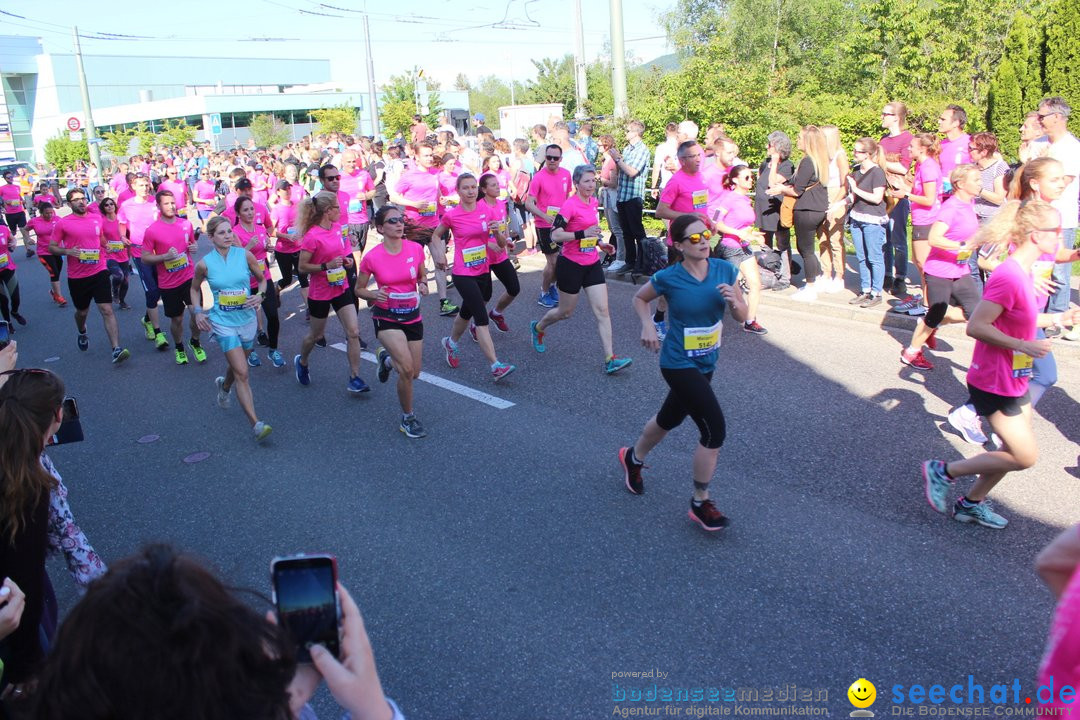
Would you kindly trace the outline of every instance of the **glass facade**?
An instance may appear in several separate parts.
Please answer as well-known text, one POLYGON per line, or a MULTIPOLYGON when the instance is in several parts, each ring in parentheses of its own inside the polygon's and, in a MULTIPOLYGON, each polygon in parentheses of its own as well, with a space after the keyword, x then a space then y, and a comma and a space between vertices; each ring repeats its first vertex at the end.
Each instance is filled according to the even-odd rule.
POLYGON ((32 74, 12 74, 2 76, 2 86, 16 158, 20 160, 32 161, 34 153, 34 146, 31 129, 33 115, 37 76, 32 74))

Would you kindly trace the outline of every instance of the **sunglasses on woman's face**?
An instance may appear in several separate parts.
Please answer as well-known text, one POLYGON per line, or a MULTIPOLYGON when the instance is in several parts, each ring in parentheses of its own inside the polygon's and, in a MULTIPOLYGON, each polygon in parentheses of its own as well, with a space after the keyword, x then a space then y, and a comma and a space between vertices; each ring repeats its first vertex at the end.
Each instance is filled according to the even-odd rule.
POLYGON ((387 217, 389 218, 384 219, 384 224, 403 224, 404 222, 403 218, 400 216, 387 217))
POLYGON ((683 241, 687 241, 695 245, 708 241, 712 236, 711 231, 706 230, 701 233, 697 233, 691 234, 683 238, 683 241))

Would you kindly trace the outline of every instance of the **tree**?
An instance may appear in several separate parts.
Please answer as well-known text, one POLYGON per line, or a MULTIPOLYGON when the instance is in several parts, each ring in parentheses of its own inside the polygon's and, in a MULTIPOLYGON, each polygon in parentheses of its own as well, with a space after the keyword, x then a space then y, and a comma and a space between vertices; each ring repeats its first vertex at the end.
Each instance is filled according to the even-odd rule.
POLYGON ((1022 97, 1021 87, 1012 63, 1008 56, 1002 60, 994 80, 991 84, 987 100, 987 123, 989 130, 997 135, 1004 156, 1015 159, 1018 150, 1019 140, 1016 129, 1022 123, 1025 112, 1022 97))
POLYGON ((472 87, 468 78, 464 73, 458 73, 454 82, 454 90, 459 91, 464 91, 468 92, 472 90, 472 87))
POLYGON ((134 130, 137 154, 144 155, 148 155, 156 142, 156 135, 152 133, 145 122, 140 122, 134 130))
MULTIPOLYGON (((411 108, 408 115, 409 121, 405 128, 412 124, 412 115, 417 114, 417 107, 416 84, 411 74, 403 74, 391 76, 390 81, 382 87, 383 97, 382 102, 384 107, 382 112, 384 132, 390 135, 398 131, 400 123, 399 117, 404 110, 406 103, 411 108), (386 106, 394 105, 388 116, 393 119, 394 123, 390 123, 385 119, 388 115, 386 106), (396 128, 391 131, 391 127, 396 128)), ((431 127, 437 126, 438 116, 442 109, 440 96, 438 92, 439 84, 432 80, 428 80, 426 97, 428 112, 424 117, 425 122, 431 127)))
POLYGON ((415 103, 411 100, 398 100, 383 101, 381 108, 381 119, 384 137, 393 138, 396 133, 401 133, 407 140, 411 140, 409 129, 412 124, 415 113, 415 103))
POLYGON ((1073 108, 1080 108, 1080 74, 1075 70, 1080 64, 1080 5, 1074 0, 1058 0, 1049 9, 1044 26, 1045 30, 1044 73, 1044 90, 1048 96, 1062 96, 1073 108))
POLYGON ((253 117, 249 125, 249 130, 253 139, 258 147, 268 147, 285 145, 291 138, 291 131, 283 122, 271 114, 261 114, 253 117))
POLYGON ((1035 109, 1043 94, 1042 62, 1041 53, 1041 29, 1029 14, 1021 12, 1016 14, 1005 42, 1004 56, 1011 60, 1021 93, 1022 107, 1029 111, 1035 109))
POLYGON ((194 141, 197 133, 197 129, 187 124, 185 119, 181 119, 176 121, 167 121, 164 128, 157 136, 157 145, 167 147, 183 147, 194 141))
POLYGON ((564 116, 569 117, 575 115, 576 107, 573 55, 567 54, 558 59, 546 58, 540 61, 532 60, 537 72, 537 80, 527 83, 525 97, 525 103, 562 103, 564 108, 564 116))
POLYGON ((355 132, 359 124, 357 109, 347 104, 312 111, 311 115, 318 125, 321 132, 326 133, 350 134, 355 132))
POLYGON ((90 158, 89 147, 85 140, 71 140, 68 134, 62 131, 54 137, 47 140, 44 147, 45 159, 47 163, 61 171, 66 171, 75 167, 78 161, 89 162, 90 158))
POLYGON ((120 126, 120 128, 102 135, 105 151, 116 157, 128 157, 130 153, 130 148, 132 140, 136 137, 136 133, 134 129, 126 129, 120 126))

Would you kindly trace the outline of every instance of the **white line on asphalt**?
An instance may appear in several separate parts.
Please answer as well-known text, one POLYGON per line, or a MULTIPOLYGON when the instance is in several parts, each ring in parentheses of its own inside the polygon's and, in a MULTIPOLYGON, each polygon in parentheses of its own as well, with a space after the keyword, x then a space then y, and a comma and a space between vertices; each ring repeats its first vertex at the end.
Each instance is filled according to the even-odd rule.
MULTIPOLYGON (((515 403, 432 374, 422 371, 419 377, 420 380, 444 389, 485 404, 500 410, 504 410, 513 407, 515 403)), ((362 352, 362 358, 373 363, 377 362, 376 358, 372 353, 362 352)), ((335 343, 329 346, 343 352, 347 352, 347 346, 343 343, 335 343)))

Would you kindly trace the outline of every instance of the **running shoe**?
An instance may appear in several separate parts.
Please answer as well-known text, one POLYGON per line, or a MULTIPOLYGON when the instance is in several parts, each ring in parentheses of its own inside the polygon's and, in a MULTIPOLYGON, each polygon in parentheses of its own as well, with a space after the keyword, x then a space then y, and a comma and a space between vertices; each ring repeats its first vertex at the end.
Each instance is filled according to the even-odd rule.
POLYGON ((370 387, 364 382, 360 376, 354 376, 349 381, 346 389, 350 392, 356 394, 368 392, 370 391, 370 387))
POLYGON ((967 523, 975 523, 991 529, 1004 529, 1008 524, 1008 520, 999 514, 993 511, 992 506, 988 499, 973 505, 966 505, 961 498, 954 503, 952 515, 957 521, 967 523))
POLYGON ((191 345, 192 354, 197 362, 201 364, 206 362, 207 356, 205 349, 202 348, 201 345, 191 345))
POLYGON ((932 331, 925 342, 926 347, 931 350, 937 350, 938 346, 936 338, 936 328, 932 330, 932 331))
POLYGON ((883 302, 881 295, 871 295, 861 303, 860 302, 860 307, 864 309, 875 307, 879 305, 883 302))
POLYGON ((493 310, 489 312, 489 318, 499 331, 506 333, 510 330, 503 314, 498 314, 493 310))
POLYGON ((391 373, 390 358, 389 354, 383 347, 379 347, 377 351, 377 364, 378 368, 377 373, 379 383, 386 383, 391 373))
POLYGON ((273 349, 268 352, 268 358, 272 363, 275 368, 279 368, 284 367, 285 361, 281 353, 277 349, 273 349))
POLYGON ((421 438, 426 437, 427 433, 418 419, 414 416, 402 417, 399 430, 410 438, 421 438))
POLYGON ((945 513, 946 509, 946 496, 953 482, 946 473, 946 463, 939 460, 929 460, 922 463, 922 470, 925 486, 925 496, 929 504, 938 512, 945 513))
POLYGON ((476 326, 474 322, 470 322, 469 331, 471 338, 474 342, 478 343, 477 331, 476 326))
POLYGON ((459 307, 455 305, 447 298, 443 298, 440 302, 440 307, 439 314, 442 316, 452 316, 458 313, 459 307))
POLYGON ((27 258, 31 258, 35 256, 35 251, 29 247, 27 247, 25 251, 25 257, 27 258))
POLYGON ((666 337, 668 326, 666 321, 654 321, 654 326, 659 341, 663 342, 666 337))
POLYGON ((890 308, 892 312, 903 313, 907 313, 911 310, 921 305, 922 301, 922 295, 915 295, 906 297, 899 303, 890 308))
POLYGON ((549 296, 554 302, 557 306, 559 302, 559 295, 556 284, 552 284, 549 290, 549 296))
POLYGON ((143 326, 146 338, 146 339, 151 341, 155 340, 156 334, 153 325, 149 320, 144 318, 141 322, 143 326))
POLYGON ((872 297, 871 293, 868 291, 862 291, 860 294, 853 298, 848 301, 848 305, 860 305, 872 297))
POLYGON ((538 298, 537 303, 541 306, 548 309, 554 308, 556 304, 551 298, 548 292, 541 292, 538 298))
POLYGON ((251 367, 258 367, 262 364, 256 350, 252 349, 247 357, 247 364, 251 367))
POLYGON ((948 418, 949 425, 957 431, 968 443, 982 446, 988 441, 981 427, 981 421, 977 414, 966 406, 962 405, 949 413, 948 418))
POLYGON ((181 365, 188 364, 188 358, 186 353, 183 348, 177 348, 174 353, 176 365, 181 365))
POLYGON ((447 363, 450 367, 455 369, 459 367, 460 361, 457 352, 457 347, 454 345, 449 337, 443 337, 441 343, 442 346, 445 352, 445 358, 447 363))
POLYGON ((494 381, 498 381, 503 379, 512 373, 516 370, 516 366, 507 363, 497 362, 492 368, 492 376, 494 381))
POLYGON ((60 307, 65 307, 67 304, 67 300, 63 296, 59 294, 54 292, 49 292, 54 302, 60 307))
POLYGON ((218 406, 223 409, 228 409, 231 405, 231 401, 230 392, 224 389, 225 378, 220 376, 215 379, 215 384, 217 391, 216 401, 218 406))
POLYGON ((27 325, 27 321, 24 316, 23 316, 17 312, 11 311, 11 317, 20 325, 25 326, 27 325))
POLYGON ((365 340, 361 337, 357 339, 361 350, 364 351, 368 349, 368 345, 365 340))
POLYGON ((119 306, 121 310, 130 310, 132 309, 130 305, 125 301, 121 300, 119 303, 119 306))
POLYGON ((909 310, 907 312, 908 315, 914 317, 918 317, 926 315, 927 311, 927 307, 920 304, 909 310))
POLYGON ((165 336, 161 331, 157 331, 154 338, 155 344, 156 349, 160 351, 165 351, 169 348, 169 344, 165 336))
POLYGON ((310 384, 310 373, 308 367, 301 362, 301 354, 294 355, 294 365, 296 378, 299 384, 306 386, 310 384))
POLYGON ((621 273, 626 266, 625 261, 620 260, 616 260, 608 267, 608 271, 615 274, 621 273))
POLYGON ((544 337, 545 333, 538 330, 538 322, 533 320, 530 324, 530 329, 533 347, 537 352, 542 353, 546 352, 546 347, 544 343, 544 337))
POLYGON ((112 364, 120 364, 130 357, 130 352, 125 348, 115 348, 112 353, 112 364))
POLYGON ((644 465, 631 462, 629 458, 630 452, 630 448, 624 447, 618 451, 618 459, 620 464, 624 471, 624 481, 627 488, 632 494, 641 495, 644 491, 641 471, 644 465))
POLYGON ((272 427, 263 421, 257 421, 253 428, 253 436, 255 441, 259 442, 267 438, 272 433, 272 427))
POLYGON ((327 347, 327 341, 324 335, 315 340, 315 345, 318 347, 323 348, 327 347))
POLYGON ((89 342, 88 335, 84 333, 79 333, 77 337, 77 346, 80 351, 87 351, 89 346, 89 342))
POLYGON ((698 523, 704 530, 712 532, 721 530, 730 524, 730 520, 719 511, 711 500, 705 500, 699 505, 695 505, 692 500, 688 515, 691 520, 698 523))
POLYGON ((269 347, 269 339, 267 333, 264 331, 260 331, 257 333, 256 340, 257 344, 264 347, 269 347))
POLYGON ((632 364, 632 359, 628 358, 620 357, 613 355, 605 362, 605 372, 609 375, 616 373, 632 364))
POLYGON ((755 320, 743 323, 743 332, 746 332, 758 335, 765 335, 768 331, 755 320))
POLYGON ((900 358, 902 363, 920 370, 930 370, 934 368, 933 364, 929 362, 923 354, 921 350, 913 354, 909 354, 907 348, 902 349, 900 358))
POLYGON ((1068 332, 1066 332, 1061 336, 1063 340, 1069 341, 1073 342, 1080 341, 1080 325, 1076 325, 1071 328, 1068 332))

